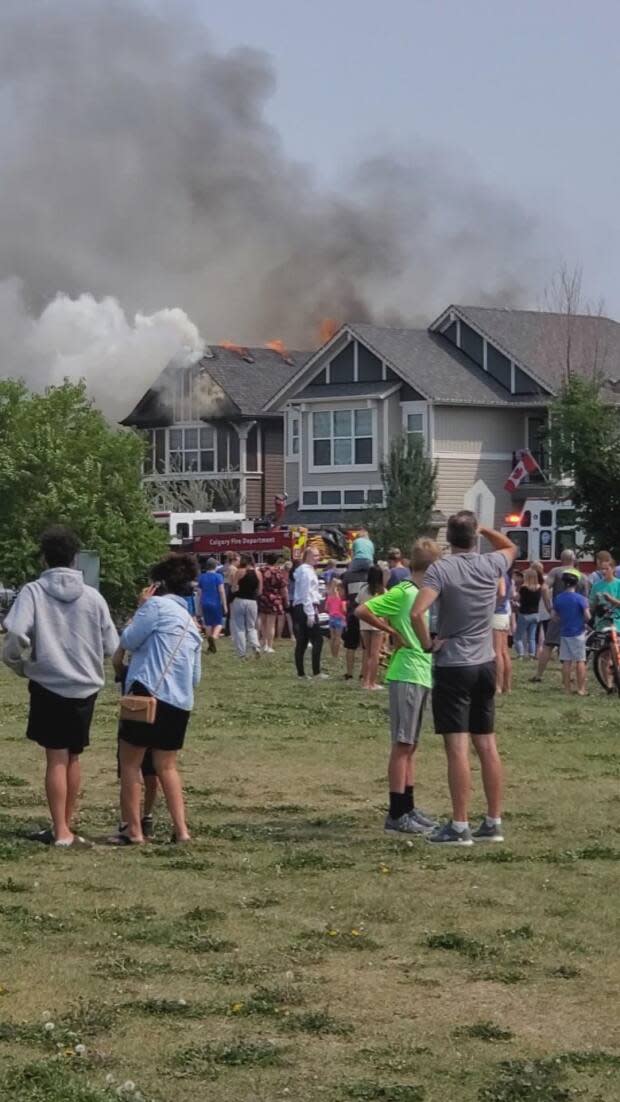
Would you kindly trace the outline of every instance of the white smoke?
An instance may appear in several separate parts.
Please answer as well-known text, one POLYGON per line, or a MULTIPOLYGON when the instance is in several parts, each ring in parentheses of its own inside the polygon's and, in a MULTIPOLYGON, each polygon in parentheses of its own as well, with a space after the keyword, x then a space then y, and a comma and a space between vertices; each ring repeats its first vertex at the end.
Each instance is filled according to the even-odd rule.
POLYGON ((149 315, 138 313, 130 320, 117 300, 109 296, 97 301, 91 294, 81 294, 76 299, 60 293, 44 308, 38 317, 29 315, 24 302, 22 287, 17 279, 0 281, 0 365, 10 365, 11 374, 22 378, 34 390, 61 383, 65 378, 85 380, 89 394, 109 418, 121 420, 170 361, 187 366, 203 354, 204 344, 197 328, 181 308, 163 309, 149 315))

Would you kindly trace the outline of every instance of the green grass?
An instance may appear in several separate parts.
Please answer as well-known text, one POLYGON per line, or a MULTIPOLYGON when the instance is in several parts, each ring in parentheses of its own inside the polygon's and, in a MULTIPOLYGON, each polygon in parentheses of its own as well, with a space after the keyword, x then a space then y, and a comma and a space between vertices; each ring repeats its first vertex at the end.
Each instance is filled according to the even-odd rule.
MULTIPOLYGON (((146 1101, 267 1102, 289 1098, 307 1102, 573 1102, 618 1102, 620 1068, 617 862, 620 858, 620 703, 592 686, 586 700, 566 699, 554 669, 542 687, 527 684, 528 667, 518 668, 515 694, 498 702, 498 730, 507 773, 505 845, 437 853, 421 841, 402 844, 384 835, 387 700, 337 678, 320 685, 297 684, 287 643, 268 661, 239 663, 226 642, 209 658, 182 760, 194 846, 182 851, 169 844, 168 817, 158 808, 155 843, 142 850, 95 849, 64 854, 24 841, 24 830, 46 821, 40 751, 25 740, 26 686, 0 671, 0 1052, 0 1102, 108 1102, 137 1095, 146 1101)), ((102 693, 84 769, 81 832, 95 838, 109 833, 118 818, 114 754, 117 696, 112 688, 102 693)), ((426 725, 420 749, 417 794, 421 808, 448 813, 443 747, 426 725)), ((473 819, 483 811, 479 771, 475 765, 473 819)))

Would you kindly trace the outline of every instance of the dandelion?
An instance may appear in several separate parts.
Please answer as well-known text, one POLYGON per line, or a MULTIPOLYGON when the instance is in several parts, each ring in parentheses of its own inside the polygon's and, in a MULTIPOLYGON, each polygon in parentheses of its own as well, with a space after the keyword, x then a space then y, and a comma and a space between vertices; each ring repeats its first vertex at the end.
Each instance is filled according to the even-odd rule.
POLYGON ((361 933, 359 929, 353 928, 352 928, 350 932, 352 937, 357 937, 361 936, 361 933))
POLYGON ((244 1006, 244 1002, 238 1002, 231 1005, 231 1012, 234 1013, 238 1013, 242 1010, 244 1006))
POLYGON ((42 1014, 42 1020, 45 1022, 50 1020, 51 1018, 51 1012, 47 1010, 44 1010, 42 1014))
POLYGON ((186 1006, 187 1006, 187 1001, 183 998, 179 998, 178 1003, 178 1005, 183 1007, 186 1006))
POLYGON ((132 1093, 136 1090, 136 1086, 134 1082, 130 1080, 126 1080, 122 1085, 121 1090, 127 1093, 132 1093))
POLYGON ((105 1078, 105 1083, 108 1087, 109 1086, 113 1084, 115 1080, 115 1076, 111 1073, 108 1073, 105 1078))
POLYGON ((86 1053, 86 1046, 81 1043, 77 1043, 74 1050, 76 1055, 83 1057, 86 1053))
POLYGON ((391 870, 388 866, 382 863, 381 863, 379 867, 379 871, 383 874, 389 874, 391 870))
POLYGON ((333 937, 337 937, 339 932, 338 930, 334 929, 329 929, 326 931, 328 936, 333 937))
POLYGON ((45 1025, 44 1026, 44 1030, 51 1033, 55 1028, 55 1024, 51 1021, 46 1021, 45 1025))

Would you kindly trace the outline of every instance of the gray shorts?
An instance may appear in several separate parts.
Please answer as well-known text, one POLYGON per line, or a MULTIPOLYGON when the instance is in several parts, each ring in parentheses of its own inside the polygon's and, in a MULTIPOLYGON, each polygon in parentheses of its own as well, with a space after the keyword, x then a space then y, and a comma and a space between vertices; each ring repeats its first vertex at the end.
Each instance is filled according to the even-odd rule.
POLYGON ((559 657, 561 662, 586 662, 586 649, 585 634, 573 637, 561 637, 559 657))
POLYGON ((430 692, 428 688, 414 683, 395 681, 389 681, 389 696, 391 739, 392 743, 400 743, 409 745, 414 747, 418 744, 424 711, 430 692))

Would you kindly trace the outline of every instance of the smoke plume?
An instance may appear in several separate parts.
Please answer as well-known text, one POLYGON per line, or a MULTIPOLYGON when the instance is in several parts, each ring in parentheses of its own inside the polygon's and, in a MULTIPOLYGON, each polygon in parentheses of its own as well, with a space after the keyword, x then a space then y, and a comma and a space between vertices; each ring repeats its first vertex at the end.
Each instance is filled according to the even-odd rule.
POLYGON ((124 414, 169 358, 198 354, 201 333, 208 342, 228 338, 252 345, 278 336, 291 347, 313 347, 321 319, 423 322, 451 301, 521 303, 537 269, 534 224, 523 211, 479 182, 473 166, 422 146, 406 153, 379 149, 347 175, 338 194, 319 188, 310 167, 289 160, 276 131, 266 122, 265 105, 276 84, 272 64, 264 53, 242 47, 222 55, 212 47, 196 1, 170 0, 3 0, 0 12, 0 156, 2 179, 0 214, 0 375, 24 375, 33 386, 81 375, 108 412, 124 414))

